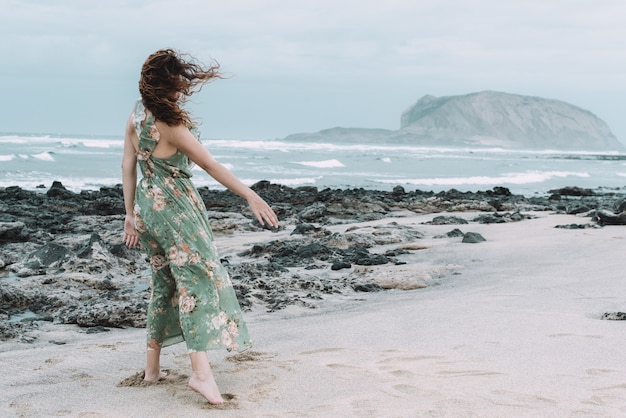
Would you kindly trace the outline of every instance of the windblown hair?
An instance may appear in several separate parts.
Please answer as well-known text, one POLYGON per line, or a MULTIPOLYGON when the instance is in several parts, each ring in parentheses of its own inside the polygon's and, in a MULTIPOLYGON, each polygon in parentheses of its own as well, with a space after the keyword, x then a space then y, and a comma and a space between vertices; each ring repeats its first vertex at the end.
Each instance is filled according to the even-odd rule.
POLYGON ((144 106, 153 113, 154 117, 170 126, 175 126, 182 124, 189 126, 192 122, 189 114, 178 104, 183 104, 188 97, 201 90, 202 86, 215 78, 222 78, 219 69, 219 63, 213 62, 208 67, 198 63, 190 56, 183 55, 172 49, 162 49, 150 55, 143 64, 139 84, 139 89, 144 106))

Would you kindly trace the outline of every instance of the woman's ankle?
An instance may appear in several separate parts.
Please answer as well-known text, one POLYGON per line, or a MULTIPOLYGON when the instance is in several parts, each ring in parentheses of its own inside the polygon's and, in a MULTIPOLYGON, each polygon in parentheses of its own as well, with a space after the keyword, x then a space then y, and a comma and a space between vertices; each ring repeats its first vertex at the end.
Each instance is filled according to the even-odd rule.
POLYGON ((160 380, 167 376, 167 373, 160 370, 156 371, 158 372, 145 372, 144 375, 144 381, 153 382, 159 381, 160 380))

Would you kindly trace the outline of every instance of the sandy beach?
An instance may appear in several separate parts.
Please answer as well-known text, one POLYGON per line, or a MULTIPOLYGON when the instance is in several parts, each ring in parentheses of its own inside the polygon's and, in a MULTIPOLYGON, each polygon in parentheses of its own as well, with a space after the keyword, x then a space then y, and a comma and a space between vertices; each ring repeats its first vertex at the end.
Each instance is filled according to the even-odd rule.
MULTIPOLYGON (((362 227, 395 221, 400 225, 418 226, 427 236, 419 242, 425 248, 403 256, 407 264, 362 267, 386 277, 421 280, 427 288, 341 295, 327 300, 316 310, 292 306, 275 313, 256 308, 246 314, 254 344, 252 351, 235 355, 222 351, 210 352, 217 380, 228 402, 222 407, 213 407, 185 386, 189 372, 188 357, 182 344, 164 349, 162 365, 171 374, 163 383, 146 385, 137 378, 144 361, 144 329, 130 328, 89 335, 78 326, 46 324, 40 328, 41 338, 35 346, 13 341, 3 342, 0 360, 3 370, 0 415, 22 417, 62 416, 93 417, 187 416, 264 417, 300 416, 409 417, 618 417, 626 415, 626 356, 623 349, 625 322, 599 319, 606 312, 626 311, 622 257, 626 228, 620 226, 580 229, 559 229, 554 226, 584 222, 577 216, 535 212, 536 218, 512 223, 463 225, 464 230, 480 233, 487 241, 468 245, 456 238, 438 239, 428 238, 450 231, 451 225, 426 225, 436 214, 405 216, 358 224, 362 227)), ((234 253, 247 243, 288 237, 289 230, 278 233, 239 233, 217 240, 223 254, 234 253)), ((335 225, 328 229, 345 231, 347 225, 335 225)), ((454 214, 470 220, 476 213, 454 214)))

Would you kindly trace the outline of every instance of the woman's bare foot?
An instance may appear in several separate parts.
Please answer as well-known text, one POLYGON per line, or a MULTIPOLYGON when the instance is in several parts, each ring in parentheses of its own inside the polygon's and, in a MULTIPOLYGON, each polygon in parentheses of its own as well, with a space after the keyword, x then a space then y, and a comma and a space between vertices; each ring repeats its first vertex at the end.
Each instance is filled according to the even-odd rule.
POLYGON ((163 371, 159 371, 159 373, 158 374, 154 373, 145 373, 144 377, 144 381, 149 382, 156 382, 161 380, 166 377, 169 374, 163 371))
POLYGON ((199 393, 206 398, 208 402, 214 405, 220 405, 224 403, 224 399, 222 397, 216 382, 212 374, 200 373, 193 372, 188 384, 190 388, 199 393))

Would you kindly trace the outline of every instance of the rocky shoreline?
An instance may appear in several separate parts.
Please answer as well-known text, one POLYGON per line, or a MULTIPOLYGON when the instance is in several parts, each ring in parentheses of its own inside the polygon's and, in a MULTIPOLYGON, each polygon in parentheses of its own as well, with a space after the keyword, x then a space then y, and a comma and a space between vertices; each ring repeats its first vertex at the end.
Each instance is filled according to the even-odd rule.
MULTIPOLYGON (((418 242, 426 236, 418 225, 384 222, 386 218, 409 217, 420 214, 437 214, 430 223, 451 226, 448 233, 441 237, 475 244, 485 239, 479 235, 461 231, 469 220, 451 213, 481 212, 468 222, 486 223, 518 222, 533 217, 528 212, 547 211, 577 215, 585 222, 557 227, 574 229, 626 224, 626 190, 594 190, 569 187, 551 191, 548 195, 528 197, 514 194, 502 187, 476 192, 447 191, 439 193, 406 190, 399 186, 389 192, 363 189, 318 189, 314 187, 292 188, 263 181, 252 186, 276 211, 281 221, 281 230, 275 239, 251 241, 235 252, 223 255, 223 261, 230 273, 243 308, 276 311, 291 305, 314 308, 331 296, 395 289, 412 289, 428 286, 428 278, 451 274, 453 269, 434 269, 427 278, 411 270, 411 255, 425 248, 418 242), (372 225, 361 225, 372 221, 381 221, 372 225)), ((124 207, 121 185, 95 191, 71 192, 57 181, 46 191, 30 191, 15 187, 0 188, 0 340, 15 339, 27 343, 37 340, 35 330, 43 323, 77 324, 89 332, 103 332, 109 327, 144 327, 147 306, 149 266, 140 250, 128 250, 119 240, 123 229, 124 207)), ((221 237, 262 232, 263 228, 253 219, 244 200, 229 192, 199 188, 219 243, 221 237)))

